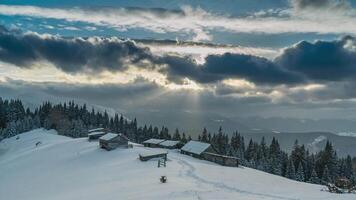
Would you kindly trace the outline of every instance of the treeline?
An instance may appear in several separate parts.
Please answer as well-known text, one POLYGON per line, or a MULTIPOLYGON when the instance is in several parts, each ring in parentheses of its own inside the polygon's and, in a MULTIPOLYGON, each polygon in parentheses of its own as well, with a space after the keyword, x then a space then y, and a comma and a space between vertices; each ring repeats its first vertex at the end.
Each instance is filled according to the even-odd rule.
MULTIPOLYGON (((296 141, 293 151, 289 154, 281 149, 278 140, 273 138, 271 144, 267 145, 264 138, 258 142, 251 140, 246 143, 243 136, 236 132, 230 137, 220 128, 217 133, 210 133, 204 128, 203 132, 198 136, 198 140, 212 144, 213 146, 220 154, 234 156, 238 157, 243 165, 292 179, 306 182, 323 184, 327 182, 334 182, 337 178, 344 177, 356 183, 356 174, 353 170, 353 163, 356 163, 356 159, 349 156, 345 158, 339 158, 331 143, 328 141, 324 150, 317 153, 311 153, 302 145, 296 141)), ((53 104, 47 101, 34 110, 26 109, 20 100, 4 100, 0 98, 0 139, 14 136, 23 132, 42 127, 48 129, 56 129, 59 134, 76 138, 86 136, 89 129, 100 127, 107 128, 115 132, 123 133, 133 141, 139 143, 151 138, 169 139, 178 140, 184 144, 192 138, 184 133, 180 133, 177 128, 172 134, 167 127, 163 127, 159 128, 151 125, 146 125, 138 127, 136 119, 132 120, 127 119, 121 115, 110 116, 106 111, 102 112, 97 111, 92 108, 88 109, 86 105, 80 105, 76 104, 72 101, 67 103, 53 104)))
POLYGON ((356 164, 356 158, 351 159, 351 155, 344 158, 339 158, 330 141, 327 141, 324 149, 317 153, 311 153, 306 149, 304 145, 300 145, 296 139, 293 149, 290 154, 282 150, 277 139, 273 138, 270 144, 266 144, 265 138, 263 137, 260 142, 253 141, 252 139, 246 144, 243 136, 236 131, 231 138, 226 134, 224 134, 220 126, 218 133, 210 134, 205 128, 198 138, 200 141, 210 143, 221 154, 238 157, 243 165, 270 173, 282 176, 299 181, 320 184, 333 183, 339 178, 346 178, 356 184, 356 173, 353 166, 356 164))
POLYGON ((180 134, 177 128, 175 133, 171 135, 167 127, 163 127, 159 128, 151 125, 148 126, 138 127, 136 119, 130 120, 121 115, 115 114, 114 116, 110 116, 106 111, 102 112, 96 111, 94 108, 88 109, 86 105, 80 105, 76 104, 72 101, 67 103, 53 104, 49 102, 46 102, 34 110, 25 109, 21 100, 4 100, 0 97, 0 138, 6 138, 11 137, 23 132, 42 127, 46 129, 56 129, 59 134, 75 138, 82 137, 86 137, 89 129, 100 127, 106 128, 114 132, 118 132, 123 133, 129 137, 132 141, 140 143, 145 140, 151 138, 173 139, 182 141, 184 143, 192 139, 184 133, 180 134))

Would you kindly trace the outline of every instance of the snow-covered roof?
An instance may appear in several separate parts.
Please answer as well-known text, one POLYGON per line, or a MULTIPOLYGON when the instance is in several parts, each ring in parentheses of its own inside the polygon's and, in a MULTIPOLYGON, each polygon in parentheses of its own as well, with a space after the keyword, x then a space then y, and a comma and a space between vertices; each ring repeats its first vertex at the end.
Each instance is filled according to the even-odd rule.
POLYGON ((88 134, 88 136, 99 135, 103 135, 106 133, 102 131, 95 131, 97 132, 92 132, 88 134))
POLYGON ((108 133, 106 134, 99 138, 99 139, 108 141, 109 140, 110 140, 120 135, 113 133, 108 133))
POLYGON ((155 151, 151 152, 145 152, 138 154, 144 157, 152 156, 162 154, 168 154, 168 152, 166 151, 155 151))
POLYGON ((172 147, 178 144, 179 142, 180 141, 169 140, 165 140, 167 141, 163 141, 163 142, 159 144, 166 147, 172 147))
POLYGON ((91 129, 87 131, 90 133, 95 132, 102 131, 105 129, 103 128, 94 128, 96 129, 91 129))
POLYGON ((200 155, 202 153, 211 146, 210 144, 196 141, 190 141, 182 147, 181 150, 192 153, 200 155))
POLYGON ((161 139, 156 139, 152 138, 152 139, 147 140, 142 143, 151 144, 159 144, 165 140, 161 139))

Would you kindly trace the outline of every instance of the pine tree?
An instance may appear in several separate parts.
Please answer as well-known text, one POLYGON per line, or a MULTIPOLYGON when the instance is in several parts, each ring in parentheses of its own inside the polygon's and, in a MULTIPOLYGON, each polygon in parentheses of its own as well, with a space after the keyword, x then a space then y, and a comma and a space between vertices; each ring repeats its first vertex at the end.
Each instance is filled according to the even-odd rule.
POLYGON ((312 169, 311 178, 310 176, 309 182, 312 183, 316 184, 320 184, 320 179, 317 175, 315 169, 312 169))
POLYGON ((330 174, 329 170, 327 166, 325 166, 322 176, 322 181, 325 185, 325 183, 330 183, 332 180, 330 176, 330 174))
POLYGON ((208 133, 206 128, 204 128, 202 133, 201 140, 203 142, 208 142, 208 133))
POLYGON ((181 139, 179 132, 179 131, 177 128, 173 136, 173 140, 180 141, 181 139))
POLYGON ((301 163, 300 162, 296 172, 295 180, 303 182, 304 181, 305 181, 304 171, 301 163))
POLYGON ((295 180, 296 179, 296 175, 294 163, 293 163, 292 159, 289 159, 288 164, 287 162, 286 172, 286 176, 287 178, 295 180))

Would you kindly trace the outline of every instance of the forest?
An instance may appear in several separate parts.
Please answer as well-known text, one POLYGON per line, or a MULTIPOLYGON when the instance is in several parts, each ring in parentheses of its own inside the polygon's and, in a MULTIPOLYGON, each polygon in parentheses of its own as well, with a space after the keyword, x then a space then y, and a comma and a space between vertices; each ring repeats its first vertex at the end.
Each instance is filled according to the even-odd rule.
MULTIPOLYGON (((292 151, 288 153, 281 148, 277 139, 273 138, 269 145, 263 137, 261 141, 245 141, 244 137, 237 131, 231 134, 226 134, 221 126, 217 132, 210 132, 206 129, 202 127, 202 132, 198 137, 193 139, 212 144, 212 145, 220 154, 238 157, 242 165, 298 181, 320 184, 334 183, 338 178, 346 178, 356 185, 356 158, 351 156, 343 157, 338 156, 333 146, 331 141, 327 141, 325 147, 322 151, 315 153, 309 152, 307 148, 296 140, 292 151)), ((97 111, 93 108, 88 108, 85 104, 79 105, 72 101, 65 103, 53 104, 50 102, 46 102, 34 109, 25 108, 21 100, 16 99, 6 100, 0 98, 0 140, 6 138, 14 136, 24 132, 38 128, 53 129, 57 130, 58 134, 75 138, 86 137, 89 129, 100 127, 106 128, 114 132, 124 133, 132 142, 141 143, 145 140, 152 138, 168 139, 179 140, 183 144, 192 139, 191 136, 176 129, 171 133, 167 127, 159 127, 151 125, 138 126, 136 118, 132 120, 126 118, 122 115, 116 114, 112 117, 105 111, 101 112, 97 111)))

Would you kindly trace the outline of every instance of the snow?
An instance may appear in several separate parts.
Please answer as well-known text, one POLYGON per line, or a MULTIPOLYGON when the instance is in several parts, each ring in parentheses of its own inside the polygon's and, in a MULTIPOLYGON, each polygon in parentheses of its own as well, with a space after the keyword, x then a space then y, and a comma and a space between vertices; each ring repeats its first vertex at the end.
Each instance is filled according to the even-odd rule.
POLYGON ((189 152, 200 155, 202 153, 211 146, 209 145, 211 144, 195 141, 190 141, 182 147, 181 150, 183 150, 187 152, 189 152))
POLYGON ((178 144, 180 142, 178 141, 171 140, 167 140, 159 144, 162 146, 167 147, 172 147, 178 144))
POLYGON ((312 150, 310 151, 312 152, 316 152, 320 151, 320 148, 318 146, 320 143, 328 139, 327 138, 327 137, 323 135, 321 135, 319 136, 312 141, 311 143, 307 144, 308 145, 308 149, 312 150))
POLYGON ((88 142, 86 138, 73 139, 57 135, 55 131, 49 131, 38 129, 20 135, 20 139, 16 141, 16 137, 6 139, 0 142, 0 200, 76 200, 80 199, 91 200, 115 200, 119 199, 132 200, 140 199, 151 200, 161 199, 180 200, 190 200, 194 199, 211 200, 221 199, 232 200, 238 199, 249 200, 350 200, 356 199, 356 194, 333 194, 322 190, 324 186, 293 181, 288 179, 245 167, 224 167, 207 161, 196 159, 186 155, 180 154, 175 150, 168 150, 167 167, 157 168, 157 160, 141 162, 137 155, 164 150, 147 148, 137 145, 131 148, 108 151, 100 149, 97 142, 88 142), (162 184, 158 179, 163 175, 167 176, 169 182, 162 184), (39 141, 43 144, 36 147, 35 143, 39 141))
POLYGON ((352 137, 356 137, 356 133, 354 132, 338 132, 340 133, 336 133, 336 135, 343 136, 352 137))
POLYGON ((105 129, 103 128, 95 128, 97 129, 92 129, 88 131, 90 133, 99 131, 103 131, 105 129))
POLYGON ((119 136, 118 134, 112 133, 108 133, 104 135, 99 138, 100 140, 104 140, 107 141, 119 136))
POLYGON ((159 139, 149 139, 145 141, 142 143, 151 144, 158 144, 164 141, 165 140, 159 139))
POLYGON ((104 132, 101 131, 97 132, 92 132, 87 135, 89 136, 98 135, 102 135, 106 133, 104 132))
POLYGON ((166 151, 160 151, 155 150, 151 151, 138 154, 145 157, 150 156, 151 156, 159 154, 168 154, 168 152, 166 151))

